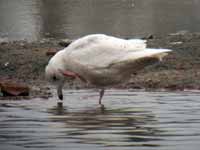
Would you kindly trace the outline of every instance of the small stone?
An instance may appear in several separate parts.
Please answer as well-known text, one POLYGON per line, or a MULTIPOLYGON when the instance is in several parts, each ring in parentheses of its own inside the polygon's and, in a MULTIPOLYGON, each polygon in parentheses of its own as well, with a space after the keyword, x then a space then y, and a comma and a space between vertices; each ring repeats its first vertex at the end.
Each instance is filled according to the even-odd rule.
POLYGON ((42 44, 49 42, 49 39, 46 39, 44 38, 39 41, 41 45, 42 44))
POLYGON ((69 39, 68 39, 64 39, 60 41, 59 44, 61 46, 66 47, 74 41, 69 39))
POLYGON ((8 38, 1 38, 0 36, 0 44, 3 45, 9 43, 9 42, 8 38))
POLYGON ((13 81, 0 81, 0 86, 1 92, 3 96, 28 96, 29 94, 30 89, 29 88, 28 86, 20 83, 17 83, 13 81))
POLYGON ((150 35, 146 36, 146 39, 154 39, 154 36, 152 34, 148 34, 150 35))
POLYGON ((47 32, 46 31, 45 35, 48 36, 51 34, 47 32))
POLYGON ((25 43, 21 42, 18 44, 22 47, 26 46, 25 45, 25 43))
POLYGON ((165 89, 172 90, 172 91, 176 90, 183 91, 184 89, 184 87, 176 85, 177 84, 171 84, 173 85, 169 85, 165 86, 165 89))
POLYGON ((168 43, 171 45, 179 45, 184 43, 181 41, 177 41, 179 42, 174 42, 168 43))
POLYGON ((9 67, 7 66, 11 63, 7 62, 4 64, 5 67, 9 67))
POLYGON ((150 34, 144 37, 142 37, 142 39, 147 40, 154 39, 155 38, 154 35, 150 34))
POLYGON ((47 56, 51 56, 55 55, 58 51, 59 50, 53 49, 49 49, 46 53, 47 56))
POLYGON ((181 36, 188 34, 190 32, 186 30, 182 30, 175 33, 170 33, 169 36, 178 36, 183 35, 181 36))

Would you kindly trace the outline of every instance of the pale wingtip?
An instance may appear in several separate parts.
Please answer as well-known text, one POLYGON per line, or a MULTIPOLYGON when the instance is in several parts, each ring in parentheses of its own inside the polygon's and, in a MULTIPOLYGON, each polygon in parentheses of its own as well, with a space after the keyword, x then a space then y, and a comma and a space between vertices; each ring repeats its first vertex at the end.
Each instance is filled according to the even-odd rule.
POLYGON ((147 48, 146 50, 157 53, 168 53, 174 51, 170 49, 166 49, 158 48, 160 49, 151 48, 147 48))
POLYGON ((168 49, 162 49, 166 51, 164 52, 172 52, 174 50, 168 49))
POLYGON ((153 56, 156 57, 160 60, 158 61, 162 61, 164 57, 168 55, 169 53, 173 51, 174 50, 168 49, 158 49, 156 50, 161 51, 153 56))

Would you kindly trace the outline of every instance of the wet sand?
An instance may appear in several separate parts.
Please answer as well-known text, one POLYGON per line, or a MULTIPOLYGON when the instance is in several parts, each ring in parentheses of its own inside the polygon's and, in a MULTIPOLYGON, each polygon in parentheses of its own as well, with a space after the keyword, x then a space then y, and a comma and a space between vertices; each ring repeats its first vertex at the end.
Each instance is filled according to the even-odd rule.
MULTIPOLYGON (((128 84, 115 88, 131 88, 135 89, 156 90, 184 90, 186 89, 199 90, 200 88, 200 33, 191 33, 184 31, 182 31, 177 33, 173 33, 166 36, 160 36, 160 37, 152 35, 146 37, 148 42, 148 47, 157 48, 168 48, 174 51, 169 55, 161 62, 152 66, 148 67, 134 75, 133 76, 128 84)), ((50 87, 52 86, 45 80, 44 73, 44 69, 48 62, 51 56, 47 56, 46 53, 50 50, 59 50, 65 48, 59 44, 60 40, 52 40, 46 39, 36 42, 18 41, 12 42, 2 41, 0 44, 0 80, 4 80, 7 79, 17 81, 28 84, 31 88, 31 96, 35 97, 36 96, 43 97, 45 98, 51 96, 50 87)), ((69 83, 71 84, 66 84, 66 88, 85 88, 84 85, 79 84, 75 83, 75 84, 69 83)), ((134 37, 128 37, 133 39, 134 37)))

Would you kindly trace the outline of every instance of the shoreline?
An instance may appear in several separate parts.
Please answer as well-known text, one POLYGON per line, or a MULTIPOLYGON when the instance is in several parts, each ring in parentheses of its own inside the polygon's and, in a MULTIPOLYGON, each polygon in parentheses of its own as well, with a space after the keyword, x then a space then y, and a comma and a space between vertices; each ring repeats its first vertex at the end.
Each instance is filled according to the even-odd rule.
MULTIPOLYGON (((170 91, 182 91, 186 89, 193 90, 200 90, 200 33, 180 32, 172 33, 166 36, 162 37, 157 37, 153 35, 146 37, 147 41, 147 46, 151 48, 166 48, 171 49, 174 51, 164 58, 162 62, 159 63, 152 66, 147 67, 133 76, 128 84, 117 87, 118 88, 134 89, 138 90, 142 89, 149 90, 155 90, 164 89, 170 91)), ((30 95, 33 97, 42 97, 47 98, 52 95, 50 91, 51 85, 45 80, 44 73, 44 69, 48 62, 51 56, 47 53, 51 54, 64 48, 64 46, 61 40, 42 40, 37 42, 17 41, 11 42, 1 41, 0 44, 0 82, 6 80, 10 80, 18 82, 27 84, 31 88, 30 95)), ((71 82, 70 84, 66 84, 66 88, 87 88, 83 85, 76 82, 73 86, 71 82)), ((0 99, 2 99, 1 95, 0 99)))

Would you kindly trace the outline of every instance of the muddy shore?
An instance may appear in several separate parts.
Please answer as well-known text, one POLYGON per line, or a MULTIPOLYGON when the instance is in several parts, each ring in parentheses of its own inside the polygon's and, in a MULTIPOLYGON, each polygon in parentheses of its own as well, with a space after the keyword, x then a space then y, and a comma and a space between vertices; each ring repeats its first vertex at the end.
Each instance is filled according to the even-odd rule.
MULTIPOLYGON (((157 48, 168 48, 174 51, 169 55, 161 62, 152 66, 148 67, 134 75, 133 76, 128 84, 116 88, 131 88, 136 89, 157 90, 161 89, 170 90, 178 90, 191 89, 200 90, 200 33, 191 33, 183 31, 182 32, 174 33, 168 35, 164 37, 160 37, 152 35, 146 37, 148 42, 148 47, 157 48)), ((7 80, 17 81, 18 82, 27 84, 31 89, 31 96, 35 97, 36 96, 43 97, 45 98, 51 96, 50 85, 45 79, 44 73, 44 69, 48 62, 51 56, 47 56, 47 52, 57 50, 65 48, 59 44, 61 40, 42 40, 37 42, 17 41, 12 42, 2 41, 0 43, 0 81, 7 80)), ((66 88, 77 88, 84 87, 84 85, 74 84, 72 86, 71 82, 70 84, 66 84, 66 88)))

